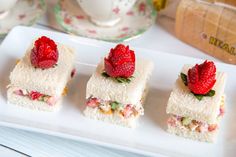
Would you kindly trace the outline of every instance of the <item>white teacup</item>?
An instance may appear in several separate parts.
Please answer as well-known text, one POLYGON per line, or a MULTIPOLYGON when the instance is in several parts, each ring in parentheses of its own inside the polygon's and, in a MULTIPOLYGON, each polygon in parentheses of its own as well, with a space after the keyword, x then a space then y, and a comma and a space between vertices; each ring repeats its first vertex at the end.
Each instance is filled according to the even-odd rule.
POLYGON ((6 16, 7 15, 9 10, 16 4, 17 0, 0 0, 0 19, 6 16))
POLYGON ((80 6, 83 10, 90 18, 92 22, 99 26, 112 26, 118 23, 125 14, 127 12, 132 8, 136 1, 137 0, 77 0, 80 6))

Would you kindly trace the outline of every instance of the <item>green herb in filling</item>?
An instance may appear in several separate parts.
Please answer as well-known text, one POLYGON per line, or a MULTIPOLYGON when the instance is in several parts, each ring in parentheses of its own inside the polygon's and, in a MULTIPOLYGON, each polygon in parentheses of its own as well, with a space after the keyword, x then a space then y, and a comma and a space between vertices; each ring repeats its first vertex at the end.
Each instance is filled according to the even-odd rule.
POLYGON ((188 125, 193 121, 188 117, 183 117, 182 122, 183 125, 188 125))
POLYGON ((45 95, 41 96, 40 96, 38 100, 40 101, 47 102, 47 101, 49 98, 49 96, 45 95))
POLYGON ((115 101, 110 103, 112 111, 113 110, 119 109, 118 108, 120 105, 120 103, 119 103, 115 101))

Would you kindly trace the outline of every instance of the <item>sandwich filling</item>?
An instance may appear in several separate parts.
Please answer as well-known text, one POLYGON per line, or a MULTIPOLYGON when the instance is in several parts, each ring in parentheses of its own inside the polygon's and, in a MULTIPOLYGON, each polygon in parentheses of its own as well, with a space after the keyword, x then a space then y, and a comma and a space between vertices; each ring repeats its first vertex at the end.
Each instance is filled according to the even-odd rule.
POLYGON ((101 113, 106 114, 111 114, 115 113, 115 112, 120 114, 122 117, 127 118, 139 116, 144 114, 144 109, 141 107, 136 107, 135 105, 131 104, 122 104, 118 102, 114 101, 109 101, 103 100, 92 96, 88 98, 86 104, 87 106, 93 108, 97 108, 99 109, 101 113))
MULTIPOLYGON (((39 92, 34 91, 30 91, 23 89, 18 89, 12 92, 17 95, 26 97, 34 101, 41 101, 47 103, 47 104, 52 106, 56 104, 60 97, 56 96, 51 96, 39 93, 39 92)), ((64 96, 64 91, 63 94, 64 96)))
MULTIPOLYGON (((61 96, 57 96, 52 96, 40 93, 40 92, 35 91, 31 91, 24 89, 17 89, 13 91, 13 93, 19 96, 23 96, 29 98, 30 100, 37 101, 41 101, 46 103, 51 106, 55 105, 58 101, 62 95, 63 96, 65 96, 67 94, 67 90, 68 90, 66 86, 63 91, 61 96)), ((69 79, 71 79, 75 76, 76 72, 76 71, 75 67, 71 72, 70 76, 71 78, 69 79)), ((10 87, 9 85, 8 87, 10 87)))
MULTIPOLYGON (((213 124, 210 124, 203 122, 191 119, 192 118, 187 117, 183 117, 175 115, 171 115, 167 121, 168 125, 173 126, 171 127, 176 127, 189 130, 190 131, 196 131, 200 133, 208 132, 212 132, 216 130, 218 128, 218 124, 217 123, 213 124)), ((218 119, 222 118, 224 114, 225 111, 224 106, 224 102, 222 99, 219 111, 217 118, 218 119)))

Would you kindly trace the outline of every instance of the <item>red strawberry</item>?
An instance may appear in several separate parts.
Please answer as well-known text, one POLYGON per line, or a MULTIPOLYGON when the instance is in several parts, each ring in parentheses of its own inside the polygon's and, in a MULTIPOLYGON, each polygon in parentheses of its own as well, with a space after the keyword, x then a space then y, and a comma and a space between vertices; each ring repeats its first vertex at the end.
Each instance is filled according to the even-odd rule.
POLYGON ((199 65, 197 63, 193 68, 189 69, 187 78, 188 84, 189 89, 195 94, 202 94, 202 95, 206 94, 211 90, 214 85, 216 81, 215 77, 216 75, 216 68, 213 62, 207 60, 203 63, 199 65))
POLYGON ((38 92, 33 91, 31 92, 30 92, 29 96, 32 100, 36 100, 43 95, 44 94, 42 94, 38 92))
POLYGON ((135 68, 135 56, 134 51, 130 50, 129 47, 122 44, 118 44, 114 49, 111 49, 109 54, 108 58, 104 58, 105 70, 108 75, 112 77, 123 77, 127 78, 133 75, 135 68))
POLYGON ((58 60, 58 51, 57 46, 54 41, 44 36, 43 36, 36 40, 34 44, 34 48, 31 51, 30 60, 31 58, 31 64, 37 68, 41 68, 44 69, 53 67, 57 62, 58 60))

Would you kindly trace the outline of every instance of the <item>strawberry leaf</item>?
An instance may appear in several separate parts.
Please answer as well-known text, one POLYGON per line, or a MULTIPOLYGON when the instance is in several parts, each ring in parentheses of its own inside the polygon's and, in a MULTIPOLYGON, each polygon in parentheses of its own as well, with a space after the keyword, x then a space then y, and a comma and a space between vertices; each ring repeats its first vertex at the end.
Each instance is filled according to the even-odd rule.
POLYGON ((211 97, 215 95, 215 90, 210 90, 205 96, 211 97))
POLYGON ((192 93, 200 102, 203 98, 204 97, 213 97, 215 94, 215 90, 210 90, 208 93, 203 95, 204 94, 194 94, 192 91, 192 93))
MULTIPOLYGON (((128 78, 120 77, 112 78, 113 80, 119 83, 130 83, 132 78, 135 78, 132 76, 128 78)), ((109 78, 110 77, 105 71, 101 73, 102 76, 106 78, 109 78)))
POLYGON ((105 78, 111 77, 105 72, 106 71, 102 72, 102 76, 107 77, 105 78))
POLYGON ((131 79, 129 78, 118 77, 114 79, 119 83, 130 83, 131 81, 131 79))
POLYGON ((180 74, 182 75, 180 75, 182 80, 186 87, 188 84, 187 79, 187 75, 183 73, 180 74))
POLYGON ((204 95, 196 94, 193 93, 194 96, 200 101, 203 99, 204 95))

